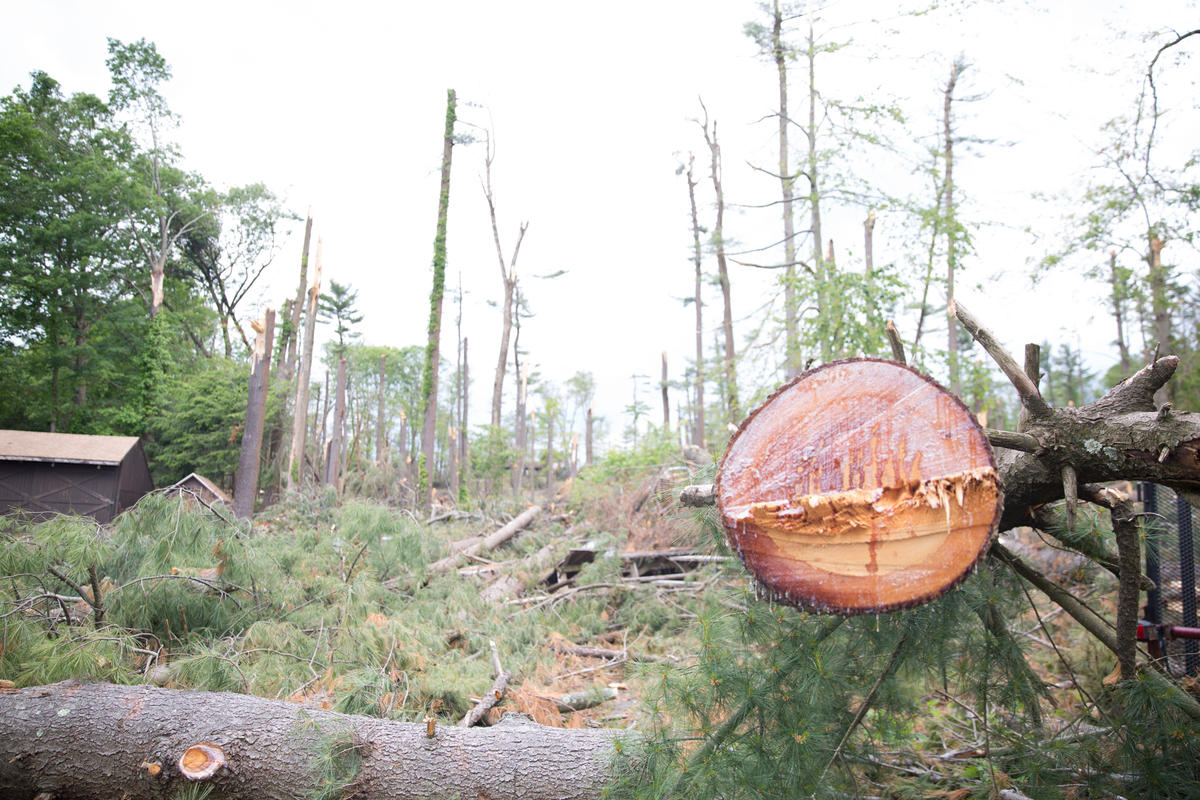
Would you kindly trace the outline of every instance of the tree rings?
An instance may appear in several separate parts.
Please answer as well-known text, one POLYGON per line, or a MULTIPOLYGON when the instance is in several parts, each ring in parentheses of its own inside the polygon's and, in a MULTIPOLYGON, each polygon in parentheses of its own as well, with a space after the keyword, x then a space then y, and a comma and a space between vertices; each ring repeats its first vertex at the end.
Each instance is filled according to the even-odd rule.
POLYGON ((851 359, 822 365, 789 382, 749 415, 730 443, 717 475, 717 500, 728 540, 757 579, 782 600, 808 610, 847 615, 893 610, 917 605, 940 596, 965 578, 994 538, 1004 503, 990 445, 976 418, 960 400, 928 378, 899 363, 870 359, 851 359))

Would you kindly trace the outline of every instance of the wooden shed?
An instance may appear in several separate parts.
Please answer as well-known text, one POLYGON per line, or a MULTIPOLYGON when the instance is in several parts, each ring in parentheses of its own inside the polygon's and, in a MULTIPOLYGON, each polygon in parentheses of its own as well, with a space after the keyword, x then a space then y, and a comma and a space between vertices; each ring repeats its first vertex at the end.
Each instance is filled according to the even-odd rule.
POLYGON ((37 515, 68 513, 90 516, 102 523, 108 522, 154 488, 144 451, 137 437, 66 434, 26 431, 0 430, 0 513, 11 513, 18 510, 37 515))

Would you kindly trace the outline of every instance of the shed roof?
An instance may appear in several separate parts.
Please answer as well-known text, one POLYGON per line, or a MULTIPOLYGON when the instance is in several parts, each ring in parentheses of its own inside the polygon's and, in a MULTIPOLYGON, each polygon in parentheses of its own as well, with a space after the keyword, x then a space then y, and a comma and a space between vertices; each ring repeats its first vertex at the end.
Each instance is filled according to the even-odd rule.
POLYGON ((168 487, 167 492, 184 488, 190 488, 197 485, 210 493, 214 498, 218 499, 227 504, 232 505, 232 501, 228 495, 214 483, 209 479, 192 471, 192 473, 168 487))
POLYGON ((34 431, 0 430, 0 460, 118 465, 139 442, 138 437, 51 433, 34 431))

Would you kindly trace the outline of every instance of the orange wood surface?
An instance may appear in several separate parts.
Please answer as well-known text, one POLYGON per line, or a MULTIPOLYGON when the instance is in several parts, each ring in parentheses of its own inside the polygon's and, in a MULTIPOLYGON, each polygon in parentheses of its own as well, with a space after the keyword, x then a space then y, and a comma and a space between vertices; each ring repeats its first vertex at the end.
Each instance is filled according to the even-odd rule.
POLYGON ((856 358, 822 365, 789 382, 749 415, 729 445, 717 477, 718 504, 729 542, 756 577, 781 599, 805 609, 845 615, 910 607, 937 597, 965 578, 993 539, 1004 503, 986 435, 966 405, 928 378, 896 362, 856 358))

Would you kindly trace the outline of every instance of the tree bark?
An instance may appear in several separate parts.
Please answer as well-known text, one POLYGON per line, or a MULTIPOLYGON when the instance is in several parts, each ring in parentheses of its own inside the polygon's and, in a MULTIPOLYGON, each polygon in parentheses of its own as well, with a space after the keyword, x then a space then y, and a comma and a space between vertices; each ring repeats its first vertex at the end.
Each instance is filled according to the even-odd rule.
POLYGON ((779 138, 779 165, 778 170, 783 200, 784 257, 785 375, 790 378, 802 372, 803 358, 800 349, 795 274, 796 252, 793 210, 795 178, 789 165, 788 127, 790 123, 788 109, 787 53, 782 40, 782 26, 783 18, 779 0, 774 0, 772 23, 772 50, 778 73, 779 87, 779 109, 778 116, 779 138))
POLYGON ((376 463, 382 466, 385 462, 385 455, 387 439, 385 421, 385 413, 386 353, 380 356, 379 379, 376 440, 376 463))
POLYGON ((296 296, 291 308, 285 360, 282 376, 285 381, 291 380, 294 373, 300 335, 299 327, 302 316, 305 290, 307 283, 307 274, 310 244, 313 221, 310 208, 307 216, 301 258, 299 283, 296 296))
MULTIPOLYGON (((815 72, 817 48, 813 23, 810 16, 806 55, 808 70, 808 126, 805 132, 807 143, 807 175, 809 182, 810 230, 812 238, 812 272, 814 280, 818 314, 827 313, 831 305, 828 297, 829 277, 826 273, 826 265, 822 250, 823 239, 822 234, 820 172, 820 162, 817 144, 817 100, 819 95, 815 81, 815 72)), ((830 336, 821 336, 821 361, 830 361, 836 356, 830 336)))
POLYGON ((593 437, 594 421, 593 410, 589 406, 587 413, 585 431, 585 466, 592 466, 593 462, 593 437))
POLYGON ((522 242, 529 222, 521 223, 511 259, 506 266, 499 234, 491 182, 491 168, 493 154, 489 137, 487 144, 487 153, 485 159, 485 193, 488 205, 494 242, 502 276, 503 287, 502 322, 501 341, 494 381, 491 411, 491 426, 499 428, 501 419, 503 383, 506 370, 510 339, 513 325, 515 288, 517 283, 517 260, 522 242))
POLYGON ((261 328, 257 332, 249 386, 247 410, 236 477, 233 509, 238 518, 247 519, 252 517, 257 490, 262 442, 265 425, 266 407, 270 378, 270 365, 276 314, 273 309, 267 308, 261 328))
POLYGON ((706 112, 703 130, 711 155, 711 176, 716 197, 716 216, 713 237, 718 265, 718 278, 722 292, 724 304, 723 329, 724 337, 724 365, 726 388, 726 401, 727 421, 734 424, 741 419, 742 414, 738 396, 736 374, 736 357, 733 330, 730 282, 723 238, 723 220, 724 206, 721 179, 720 148, 717 137, 717 123, 713 122, 710 136, 706 112))
POLYGON ((342 454, 346 411, 346 361, 344 357, 339 358, 335 394, 334 418, 329 438, 330 445, 328 459, 325 466, 324 484, 338 487, 341 470, 341 458, 342 454))
MULTIPOLYGON (((701 448, 705 447, 704 370, 703 335, 702 268, 700 233, 695 195, 696 184, 693 173, 694 157, 690 152, 687 174, 693 237, 693 258, 695 270, 695 283, 694 298, 696 322, 695 332, 696 348, 695 373, 695 425, 692 441, 694 445, 701 448)), ((588 464, 591 464, 591 439, 589 426, 588 447, 588 464)))
POLYGON ((347 763, 362 762, 336 795, 369 800, 468 797, 539 799, 599 797, 610 776, 609 765, 617 732, 606 730, 567 730, 541 726, 512 715, 494 727, 469 729, 437 724, 430 739, 425 725, 339 714, 245 695, 69 682, 0 693, 0 795, 15 800, 30 800, 43 791, 63 800, 159 799, 172 797, 191 783, 180 773, 178 762, 185 749, 206 741, 222 750, 227 764, 206 781, 225 800, 280 800, 317 795, 331 787, 322 776, 320 750, 345 754, 347 763))
POLYGON ((947 319, 948 329, 947 338, 949 377, 949 390, 961 397, 957 326, 953 305, 955 294, 955 273, 957 265, 957 248, 958 234, 953 193, 953 139, 952 110, 953 96, 958 76, 964 66, 962 61, 956 59, 952 66, 949 79, 944 92, 944 108, 943 129, 945 162, 943 187, 944 197, 944 210, 943 215, 947 239, 947 319))
POLYGON ((318 299, 320 291, 320 283, 322 267, 322 242, 318 237, 314 281, 309 290, 303 341, 303 354, 299 368, 294 409, 292 446, 289 455, 287 474, 287 488, 290 492, 303 482, 305 468, 308 406, 318 299))
POLYGON ((662 351, 662 361, 661 394, 663 414, 663 429, 664 433, 670 430, 670 424, 669 397, 668 392, 669 388, 667 355, 666 351, 662 351))
POLYGON ((454 136, 456 92, 452 89, 447 91, 447 103, 437 225, 434 244, 433 271, 433 283, 431 291, 428 337, 422 383, 422 396, 424 404, 424 422, 422 432, 421 462, 418 468, 418 507, 427 514, 432 506, 432 478, 434 467, 436 432, 438 369, 440 353, 440 335, 446 261, 446 238, 452 155, 454 136))
POLYGON ((463 558, 482 552, 489 552, 505 542, 527 526, 541 511, 540 506, 535 505, 529 507, 507 524, 485 538, 474 540, 467 540, 468 544, 445 558, 433 563, 430 567, 430 574, 437 574, 449 571, 456 568, 463 558))

